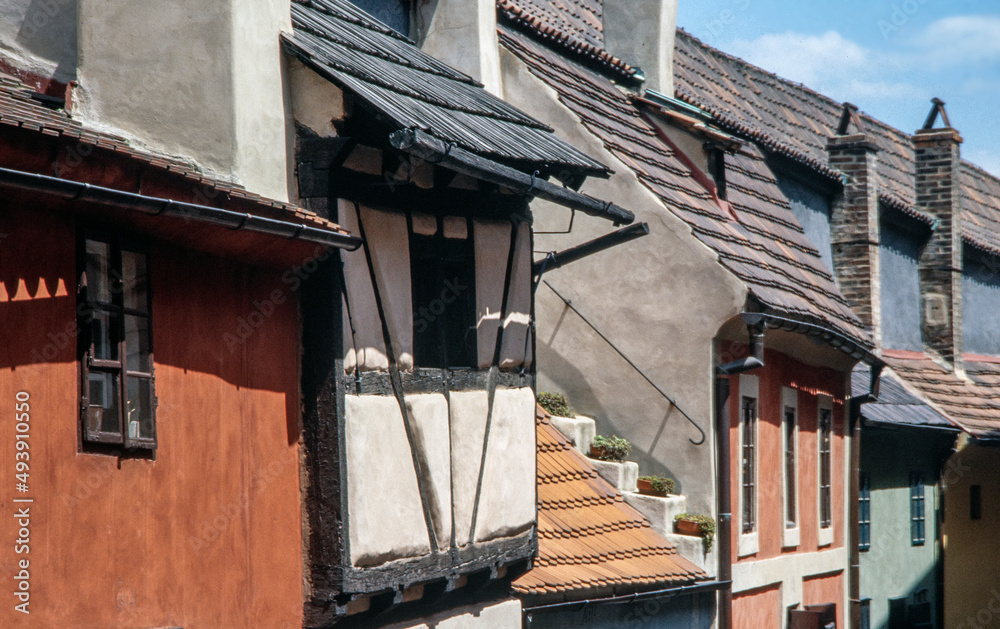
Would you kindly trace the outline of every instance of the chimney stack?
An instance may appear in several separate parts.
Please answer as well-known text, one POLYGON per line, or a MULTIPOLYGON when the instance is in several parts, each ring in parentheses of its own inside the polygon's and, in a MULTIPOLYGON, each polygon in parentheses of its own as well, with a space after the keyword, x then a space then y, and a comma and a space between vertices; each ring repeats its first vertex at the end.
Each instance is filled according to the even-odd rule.
POLYGON ((288 132, 286 122, 280 32, 291 30, 289 0, 239 0, 148 2, 129 0, 78 0, 78 104, 74 115, 89 125, 131 137, 152 150, 188 159, 219 178, 237 183, 258 194, 288 201, 288 132))
POLYGON ((424 52, 477 80, 485 86, 486 90, 497 96, 501 95, 499 44, 497 32, 497 10, 495 0, 429 0, 419 3, 417 10, 416 38, 424 52))
POLYGON ((633 0, 603 0, 603 18, 605 46, 609 53, 631 65, 641 68, 645 76, 645 88, 653 90, 669 97, 674 97, 673 76, 673 62, 677 15, 677 0, 651 0, 640 2, 633 0))

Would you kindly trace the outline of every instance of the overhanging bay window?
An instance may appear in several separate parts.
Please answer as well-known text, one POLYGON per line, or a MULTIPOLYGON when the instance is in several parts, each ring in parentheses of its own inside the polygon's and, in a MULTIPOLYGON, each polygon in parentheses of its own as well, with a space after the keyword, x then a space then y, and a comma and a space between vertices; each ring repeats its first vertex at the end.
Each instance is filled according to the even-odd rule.
POLYGON ((81 430, 84 446, 107 446, 151 450, 156 447, 155 404, 151 323, 151 298, 147 256, 141 244, 112 234, 88 233, 79 240, 80 282, 78 288, 78 322, 81 363, 81 430))

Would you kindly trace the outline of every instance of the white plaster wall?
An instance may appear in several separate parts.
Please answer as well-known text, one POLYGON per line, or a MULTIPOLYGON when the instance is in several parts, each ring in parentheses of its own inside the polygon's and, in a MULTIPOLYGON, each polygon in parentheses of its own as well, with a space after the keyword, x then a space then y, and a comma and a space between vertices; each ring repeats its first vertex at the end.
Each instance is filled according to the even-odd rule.
POLYGON ((136 2, 129 0, 78 0, 78 107, 75 115, 90 126, 126 135, 152 150, 188 159, 212 174, 245 186, 248 190, 280 200, 288 200, 288 142, 282 62, 279 46, 279 32, 290 29, 288 0, 231 0, 207 3, 183 0, 167 3, 136 2))
MULTIPOLYGON (((689 443, 700 434, 543 283, 537 292, 536 315, 538 322, 538 391, 564 391, 577 411, 595 418, 599 433, 623 435, 633 443, 631 458, 639 463, 642 474, 661 474, 679 480, 678 492, 685 494, 693 511, 715 515, 712 391, 713 340, 722 324, 741 310, 747 289, 717 263, 716 255, 692 236, 687 225, 673 214, 583 127, 577 117, 560 103, 554 91, 533 76, 514 56, 504 51, 501 55, 505 96, 511 103, 556 129, 557 135, 616 170, 611 180, 588 179, 581 191, 601 199, 608 199, 636 213, 637 221, 649 222, 651 235, 547 273, 545 279, 576 306, 637 365, 680 404, 709 435, 702 446, 689 443)), ((557 251, 612 231, 610 222, 580 215, 570 235, 542 235, 537 232, 564 229, 569 220, 569 211, 537 200, 531 204, 536 220, 536 250, 557 251)))
POLYGON ((527 333, 531 310, 531 302, 532 258, 530 224, 522 223, 518 226, 511 279, 508 314, 505 320, 501 353, 501 368, 513 369, 531 361, 531 347, 527 340, 527 333))
POLYGON ((345 427, 350 557, 352 564, 358 566, 374 566, 391 560, 424 555, 430 553, 430 544, 410 448, 398 403, 394 397, 347 395, 346 400, 345 427))
POLYGON ((494 404, 476 523, 475 540, 481 541, 518 534, 527 530, 536 520, 535 396, 531 388, 496 389, 494 404))
POLYGON ((640 67, 646 75, 645 87, 673 97, 673 58, 678 0, 647 0, 643 2, 632 0, 604 0, 603 9, 605 44, 608 51, 631 65, 640 67))
POLYGON ((454 505, 454 519, 457 545, 464 546, 473 541, 471 527, 477 487, 482 461, 482 455, 488 410, 488 393, 484 391, 451 392, 451 422, 452 470, 454 505))
POLYGON ((413 426, 415 448, 420 461, 429 500, 429 505, 438 547, 443 548, 450 546, 452 530, 452 493, 451 442, 449 410, 447 401, 443 394, 421 394, 406 396, 407 411, 413 426))
POLYGON ((482 83, 490 93, 499 95, 501 91, 501 74, 499 69, 496 6, 494 0, 428 0, 417 4, 417 31, 421 46, 425 52, 482 83))
POLYGON ((518 629, 522 628, 521 607, 520 600, 511 599, 507 601, 482 603, 454 609, 439 613, 427 618, 416 624, 408 622, 387 626, 386 629, 518 629))
POLYGON ((77 54, 77 0, 0 0, 0 55, 6 58, 16 67, 65 83, 76 78, 77 54))
POLYGON ((290 86, 292 111, 295 121, 307 127, 321 137, 333 137, 337 135, 332 123, 335 120, 340 120, 345 116, 343 92, 328 80, 322 77, 295 58, 288 58, 288 73, 290 86))
MULTIPOLYGON (((399 369, 412 369, 413 326, 410 275, 409 242, 405 217, 402 213, 377 210, 362 206, 361 214, 367 239, 371 247, 372 259, 399 369)), ((345 370, 350 373, 358 362, 360 370, 383 370, 389 368, 380 320, 372 286, 370 273, 364 251, 344 252, 344 269, 354 333, 353 339, 345 308, 344 316, 345 370)), ((341 199, 338 203, 340 224, 353 233, 358 233, 357 212, 352 202, 341 199)))

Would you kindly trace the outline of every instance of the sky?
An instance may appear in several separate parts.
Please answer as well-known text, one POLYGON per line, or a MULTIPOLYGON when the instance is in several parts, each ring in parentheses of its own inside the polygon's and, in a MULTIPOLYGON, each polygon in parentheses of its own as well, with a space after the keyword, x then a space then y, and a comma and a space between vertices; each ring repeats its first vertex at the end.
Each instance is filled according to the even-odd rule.
POLYGON ((921 127, 930 109, 932 96, 944 99, 951 124, 963 135, 962 157, 1000 177, 1000 52, 1000 0, 679 0, 678 25, 708 44, 793 81, 799 82, 836 100, 853 102, 863 111, 903 131, 912 132, 921 127))

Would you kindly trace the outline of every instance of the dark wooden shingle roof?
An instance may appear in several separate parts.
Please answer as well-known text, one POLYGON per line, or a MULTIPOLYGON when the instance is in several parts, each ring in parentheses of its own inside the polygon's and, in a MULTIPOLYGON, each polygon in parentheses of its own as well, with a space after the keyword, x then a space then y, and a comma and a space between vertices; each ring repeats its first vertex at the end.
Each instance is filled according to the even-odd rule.
POLYGON ((397 129, 421 129, 440 139, 488 158, 574 170, 586 174, 607 175, 607 168, 555 136, 549 128, 486 91, 479 83, 424 53, 410 41, 345 0, 295 0, 291 7, 294 34, 283 36, 286 48, 312 68, 388 118, 397 129))

